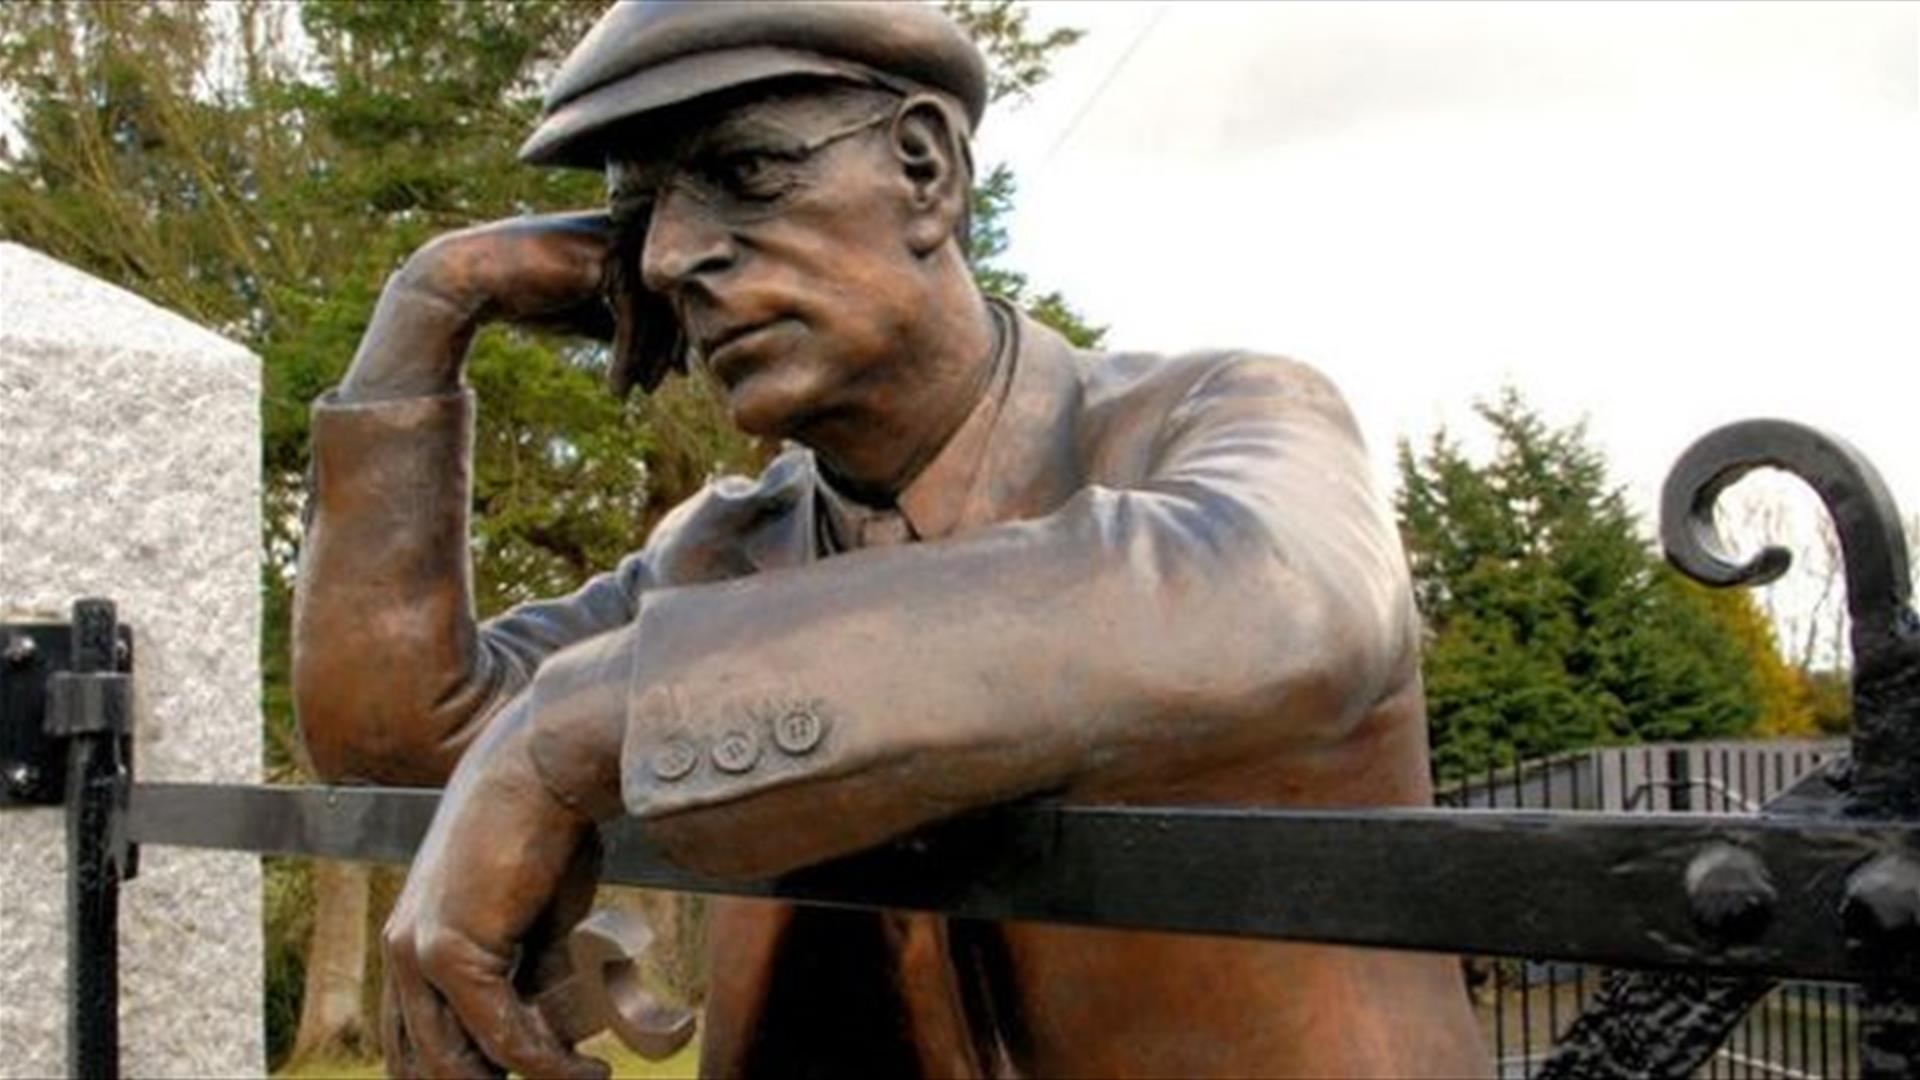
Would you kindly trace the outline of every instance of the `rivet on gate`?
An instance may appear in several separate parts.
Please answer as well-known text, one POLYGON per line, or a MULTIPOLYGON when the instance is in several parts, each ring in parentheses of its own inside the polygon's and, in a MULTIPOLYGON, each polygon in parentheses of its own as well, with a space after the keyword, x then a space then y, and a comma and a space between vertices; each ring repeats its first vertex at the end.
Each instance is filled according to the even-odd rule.
POLYGON ((7 788, 16 795, 24 795, 32 791, 39 779, 38 770, 29 763, 17 762, 7 767, 5 779, 7 788))
POLYGON ((1920 865, 1900 854, 1884 853, 1867 862, 1850 876, 1842 902, 1841 914, 1849 944, 1855 948, 1908 950, 1920 944, 1920 865))
POLYGON ((1724 944, 1741 944, 1756 940, 1772 920, 1777 897, 1776 889, 1758 856, 1743 847, 1723 843, 1711 845, 1695 856, 1686 870, 1685 884, 1693 920, 1703 933, 1724 944))
POLYGON ((16 633, 10 637, 3 654, 5 660, 10 666, 21 667, 31 663, 37 654, 37 645, 28 635, 16 633))

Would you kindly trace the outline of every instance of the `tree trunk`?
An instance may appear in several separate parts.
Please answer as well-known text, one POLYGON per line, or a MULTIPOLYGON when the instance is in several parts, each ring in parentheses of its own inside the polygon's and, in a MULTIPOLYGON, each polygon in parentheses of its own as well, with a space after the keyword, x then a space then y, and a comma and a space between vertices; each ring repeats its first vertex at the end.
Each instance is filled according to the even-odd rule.
POLYGON ((307 955, 301 1016, 291 1056, 293 1061, 333 1058, 362 1052, 374 1043, 362 1019, 362 995, 366 969, 370 868, 367 864, 316 859, 312 865, 315 905, 314 924, 307 955))

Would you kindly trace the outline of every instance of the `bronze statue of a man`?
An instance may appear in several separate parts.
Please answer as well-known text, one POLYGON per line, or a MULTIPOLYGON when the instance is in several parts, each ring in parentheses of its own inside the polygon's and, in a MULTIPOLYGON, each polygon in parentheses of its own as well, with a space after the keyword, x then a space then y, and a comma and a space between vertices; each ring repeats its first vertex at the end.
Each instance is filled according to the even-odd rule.
MULTIPOLYGON (((1083 352, 975 286, 964 253, 970 131, 985 105, 984 66, 967 37, 931 6, 640 3, 616 5, 564 63, 525 159, 608 171, 610 213, 512 219, 434 240, 392 278, 346 380, 314 408, 316 487, 299 585, 295 677, 303 731, 316 765, 331 778, 448 787, 389 927, 386 1053, 395 1072, 595 1075, 600 1065, 561 1047, 516 988, 519 943, 578 910, 596 822, 628 813, 688 868, 763 877, 863 848, 963 810, 1045 792, 1076 802, 1321 806, 1429 802, 1417 621, 1399 543, 1346 408, 1324 377, 1287 359, 1231 351, 1170 357, 1083 352), (714 374, 741 429, 797 443, 755 480, 721 479, 669 516, 634 555, 572 594, 475 623, 468 578, 469 445, 475 405, 460 376, 466 342, 488 320, 605 325, 612 307, 623 376, 649 385, 682 354, 714 374)), ((1489 1069, 1453 959, 1361 949, 801 908, 761 901, 714 900, 702 1065, 706 1075, 1464 1075, 1489 1069)))

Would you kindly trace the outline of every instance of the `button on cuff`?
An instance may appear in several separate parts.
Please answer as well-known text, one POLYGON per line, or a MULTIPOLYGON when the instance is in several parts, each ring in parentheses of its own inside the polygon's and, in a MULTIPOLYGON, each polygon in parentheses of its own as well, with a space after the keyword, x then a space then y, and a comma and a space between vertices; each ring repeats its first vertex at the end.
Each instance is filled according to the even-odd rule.
POLYGON ((698 755, 694 748, 682 739, 671 739, 657 746, 648 757, 649 771, 659 780, 669 782, 681 779, 691 773, 697 762, 698 755))
POLYGON ((777 718, 772 725, 775 744, 785 753, 796 756, 808 754, 819 745, 824 735, 825 723, 820 714, 810 707, 801 706, 790 709, 777 718))
POLYGON ((746 772, 752 768, 759 758, 760 742, 751 731, 736 729, 724 733, 714 745, 710 756, 716 767, 725 772, 737 774, 746 772))

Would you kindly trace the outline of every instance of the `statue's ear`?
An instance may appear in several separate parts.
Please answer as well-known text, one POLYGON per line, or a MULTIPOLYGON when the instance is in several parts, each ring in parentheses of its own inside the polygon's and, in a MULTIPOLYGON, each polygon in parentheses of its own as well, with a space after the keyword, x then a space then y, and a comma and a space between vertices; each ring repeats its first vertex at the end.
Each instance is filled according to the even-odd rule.
POLYGON ((930 94, 914 94, 902 101, 891 127, 893 149, 909 186, 911 205, 907 242, 916 255, 927 255, 956 234, 956 229, 966 215, 970 193, 968 189, 970 172, 964 126, 948 105, 930 94))
POLYGON ((622 242, 616 250, 608 281, 608 301, 613 313, 614 329, 613 353, 607 374, 609 390, 623 400, 637 384, 644 393, 653 393, 671 371, 687 372, 685 343, 675 314, 664 298, 644 288, 638 269, 639 243, 622 242))

